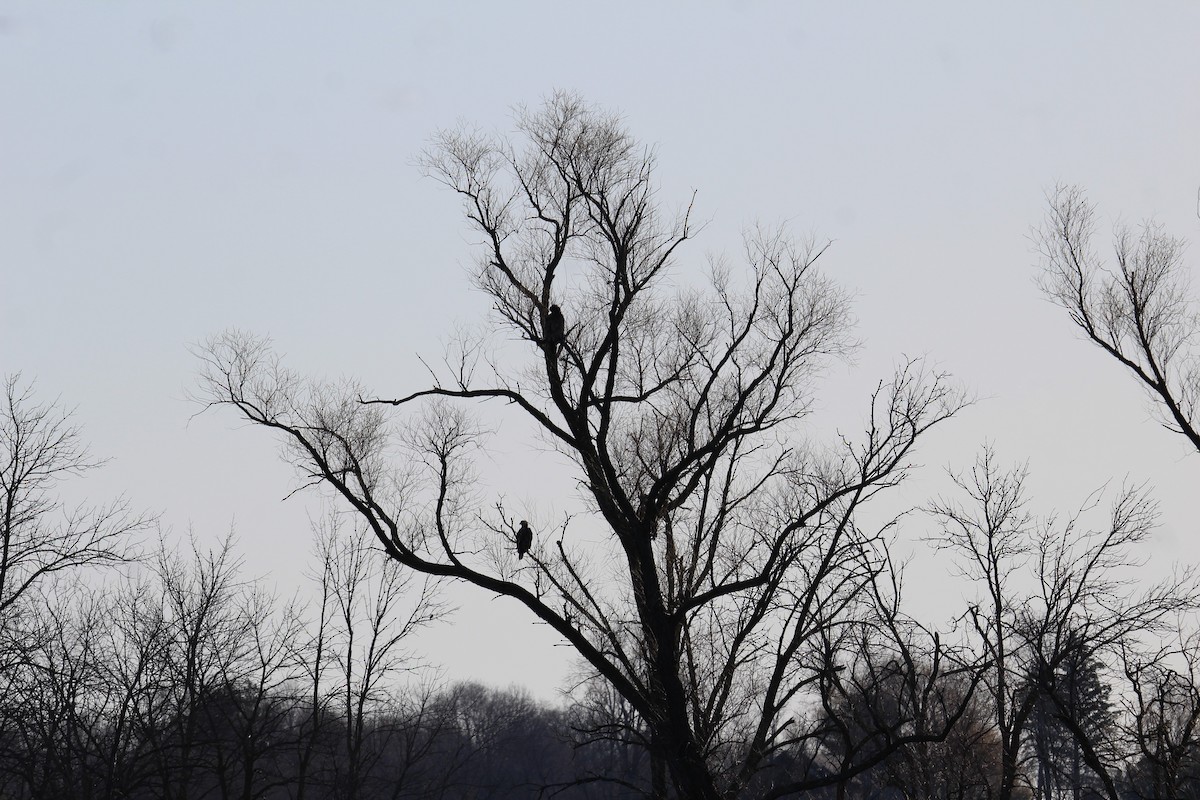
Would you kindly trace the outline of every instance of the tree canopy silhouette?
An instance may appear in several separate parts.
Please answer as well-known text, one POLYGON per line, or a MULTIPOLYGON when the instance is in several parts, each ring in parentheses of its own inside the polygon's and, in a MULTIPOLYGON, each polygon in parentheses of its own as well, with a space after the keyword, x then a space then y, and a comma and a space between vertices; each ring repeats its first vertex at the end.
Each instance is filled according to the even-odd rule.
POLYGON ((932 728, 918 718, 891 719, 883 740, 877 730, 868 760, 840 759, 817 769, 788 767, 817 761, 782 757, 811 747, 827 722, 802 713, 820 687, 863 677, 851 663, 865 652, 905 673, 914 691, 935 692, 941 675, 958 669, 937 639, 899 613, 899 579, 887 549, 887 530, 862 525, 859 511, 872 497, 906 478, 918 439, 962 408, 965 399, 948 378, 918 361, 905 361, 864 400, 865 431, 819 444, 809 424, 821 371, 853 350, 849 297, 817 267, 826 248, 796 243, 783 232, 759 229, 747 235, 742 269, 711 259, 706 289, 681 288, 670 278, 695 231, 690 203, 672 212, 657 200, 654 151, 631 136, 618 116, 558 93, 539 108, 518 110, 516 140, 460 129, 439 132, 422 162, 424 172, 460 195, 468 223, 482 241, 472 278, 494 303, 490 333, 528 342, 514 362, 490 361, 484 340, 462 338, 433 382, 382 398, 353 383, 335 386, 305 380, 284 367, 266 340, 239 332, 220 333, 202 347, 202 398, 277 432, 305 482, 329 487, 360 516, 389 556, 415 572, 455 579, 516 601, 558 633, 637 712, 646 727, 659 795, 668 779, 681 798, 734 797, 753 784, 760 796, 777 797, 846 780, 908 742, 943 738, 972 695, 956 680, 949 709, 932 728), (595 546, 573 545, 570 536, 531 552, 517 571, 511 514, 479 499, 471 465, 486 437, 470 413, 473 404, 494 401, 530 421, 572 466, 587 504, 567 525, 597 524, 606 534, 595 546))

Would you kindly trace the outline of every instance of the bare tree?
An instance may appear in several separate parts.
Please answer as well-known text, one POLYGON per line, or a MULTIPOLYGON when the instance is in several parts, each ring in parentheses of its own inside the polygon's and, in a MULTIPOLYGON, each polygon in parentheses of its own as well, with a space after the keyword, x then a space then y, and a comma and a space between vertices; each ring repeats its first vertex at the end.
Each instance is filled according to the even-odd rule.
POLYGON ((14 604, 41 579, 56 572, 92 564, 112 564, 124 561, 131 556, 131 534, 145 527, 147 520, 131 513, 122 499, 103 506, 65 507, 53 491, 60 481, 87 473, 102 463, 90 456, 69 416, 55 403, 37 403, 31 386, 23 385, 19 375, 6 376, 0 410, 0 616, 3 621, 14 604))
POLYGON ((946 757, 948 743, 966 744, 978 735, 978 722, 970 718, 979 705, 974 692, 983 675, 975 660, 941 648, 938 634, 932 634, 901 614, 899 585, 896 570, 881 570, 871 586, 872 607, 862 608, 849 621, 823 632, 818 674, 821 691, 821 724, 811 742, 799 738, 799 747, 816 746, 812 751, 835 785, 837 799, 865 795, 865 788, 879 781, 904 792, 909 799, 939 797, 949 793, 966 794, 981 786, 988 789, 987 776, 974 769, 973 783, 960 780, 961 762, 976 753, 961 753, 956 761, 946 757), (870 770, 851 769, 855 766, 870 766, 870 770))
POLYGON ((103 647, 106 657, 99 660, 98 665, 104 674, 108 713, 107 735, 100 745, 102 760, 106 767, 103 781, 105 797, 133 796, 162 773, 158 766, 164 744, 162 732, 169 728, 174 712, 171 689, 162 678, 172 641, 160 586, 147 573, 139 571, 127 577, 114 589, 109 589, 110 600, 104 608, 109 623, 105 630, 107 637, 103 647))
POLYGON ((104 719, 98 691, 100 648, 104 621, 103 604, 99 594, 61 583, 54 585, 41 584, 33 593, 38 597, 30 612, 37 622, 29 628, 38 634, 26 648, 21 663, 0 676, 5 706, 0 710, 0 725, 13 745, 0 754, 0 771, 7 772, 10 780, 25 789, 12 796, 53 797, 76 797, 97 787, 96 773, 101 765, 89 739, 102 734, 104 719))
POLYGON ((645 796, 655 792, 648 786, 652 780, 660 784, 666 780, 661 763, 650 764, 650 734, 634 708, 606 681, 595 675, 583 676, 575 690, 575 699, 569 710, 568 722, 573 746, 580 752, 584 767, 571 783, 576 786, 600 783, 612 793, 615 786, 635 796, 645 796))
POLYGON ((0 739, 23 741, 17 748, 26 783, 55 793, 51 779, 61 777, 60 789, 90 771, 102 769, 104 762, 81 755, 88 748, 77 737, 101 736, 95 721, 104 715, 98 710, 96 642, 103 634, 102 604, 76 609, 50 603, 65 595, 51 587, 54 578, 81 567, 121 564, 135 555, 134 536, 148 521, 131 513, 122 499, 103 506, 65 506, 57 491, 62 481, 85 474, 102 463, 89 455, 77 428, 57 403, 38 403, 31 385, 23 383, 19 375, 6 376, 0 407, 0 692, 7 698, 0 714, 0 739), (56 698, 56 707, 33 701, 43 696, 56 698))
MULTIPOLYGON (((821 370, 851 351, 847 296, 817 269, 825 247, 797 245, 780 232, 750 233, 741 275, 714 260, 705 289, 675 288, 672 267, 695 230, 689 205, 673 215, 656 203, 654 152, 636 142, 616 116, 560 93, 540 108, 518 112, 520 143, 463 130, 442 132, 424 161, 425 172, 457 192, 482 247, 473 280, 493 300, 493 344, 512 352, 493 359, 488 338, 460 337, 431 384, 393 399, 375 399, 361 386, 308 383, 282 366, 265 341, 235 331, 214 337, 202 349, 202 398, 279 433, 305 484, 327 486, 353 508, 390 558, 414 571, 466 582, 517 602, 560 634, 641 716, 679 797, 734 797, 778 754, 793 745, 801 707, 818 689, 821 666, 812 657, 815 642, 872 603, 859 601, 890 562, 879 554, 880 535, 858 524, 862 504, 906 477, 918 438, 960 409, 963 399, 944 377, 910 360, 867 399, 865 434, 816 445, 807 426, 821 370), (540 431, 541 442, 567 459, 585 495, 584 508, 517 561, 516 524, 511 510, 480 501, 470 466, 486 440, 469 404, 496 401, 540 431), (596 546, 579 545, 571 533, 579 527, 605 532, 596 546), (410 412, 400 437, 392 437, 394 413, 410 412)), ((792 773, 773 782, 767 796, 780 797, 837 780, 792 773)))
POLYGON ((290 723, 300 702, 294 690, 301 674, 296 643, 302 632, 302 622, 294 605, 282 606, 261 588, 248 586, 241 594, 239 608, 244 623, 235 661, 221 663, 219 690, 207 700, 203 713, 206 723, 215 733, 211 738, 214 768, 222 797, 227 799, 251 800, 266 795, 274 788, 290 783, 294 776, 283 768, 281 755, 293 746, 290 723))
POLYGON ((1145 638, 1166 632, 1175 613, 1197 606, 1195 578, 1188 571, 1139 591, 1132 589, 1129 570, 1138 565, 1133 548, 1150 534, 1156 521, 1156 507, 1141 491, 1126 489, 1117 494, 1104 523, 1088 526, 1088 514, 1096 510, 1098 497, 1089 498, 1079 512, 1063 521, 1038 518, 1027 509, 1024 468, 1003 469, 990 449, 985 450, 970 473, 953 476, 968 501, 940 500, 928 509, 941 522, 941 532, 933 541, 956 556, 963 574, 979 586, 982 596, 964 615, 988 665, 987 685, 1002 746, 1001 800, 1011 799, 1026 776, 1021 759, 1031 736, 1032 717, 1039 708, 1048 710, 1074 741, 1084 762, 1102 782, 1109 797, 1117 797, 1113 776, 1118 756, 1090 734, 1081 713, 1083 706, 1072 699, 1066 674, 1073 664, 1113 661, 1123 650, 1139 648, 1145 638))
POLYGON ((153 629, 161 628, 161 642, 153 654, 152 678, 160 716, 143 733, 151 740, 163 797, 185 800, 213 781, 222 754, 219 740, 226 732, 212 721, 213 704, 228 698, 229 678, 243 664, 249 645, 251 624, 247 614, 250 586, 243 576, 231 533, 214 548, 204 548, 193 538, 189 540, 190 552, 183 555, 161 542, 153 566, 155 588, 162 611, 161 621, 152 620, 153 629))
MULTIPOLYGON (((300 659, 304 675, 305 707, 298 722, 298 739, 296 771, 297 779, 296 799, 304 800, 311 785, 320 782, 320 777, 312 773, 321 766, 325 747, 331 734, 334 700, 327 684, 326 672, 331 666, 335 618, 332 565, 328 556, 332 542, 328 546, 321 543, 332 535, 333 527, 317 528, 316 553, 319 558, 318 571, 310 576, 318 588, 315 601, 316 619, 310 620, 308 637, 300 647, 300 659)), ((332 518, 327 521, 328 526, 336 521, 332 518)))
POLYGON ((1200 325, 1190 293, 1190 282, 1182 259, 1186 242, 1167 234, 1159 224, 1146 223, 1136 232, 1125 226, 1116 228, 1113 245, 1115 263, 1109 266, 1094 252, 1095 208, 1078 187, 1059 187, 1051 195, 1048 217, 1035 234, 1042 258, 1040 285, 1048 297, 1063 308, 1089 339, 1130 371, 1152 395, 1167 429, 1183 435, 1195 449, 1200 450, 1198 403, 1200 399, 1200 366, 1194 348, 1200 325))
POLYGON ((389 746, 388 737, 393 731, 377 724, 387 709, 394 707, 400 674, 413 674, 420 665, 406 648, 414 632, 447 614, 434 580, 415 586, 398 562, 379 558, 369 539, 357 532, 347 537, 333 521, 318 532, 317 545, 322 595, 331 599, 335 622, 322 646, 329 647, 337 673, 336 682, 330 688, 334 699, 332 705, 339 710, 343 753, 337 761, 340 796, 353 800, 361 795, 366 778, 389 746))
POLYGON ((914 671, 895 659, 895 653, 867 644, 865 658, 845 675, 837 674, 837 690, 829 693, 825 713, 830 736, 823 745, 829 755, 845 759, 848 747, 889 753, 872 769, 838 786, 839 796, 864 797, 889 788, 908 800, 933 800, 940 797, 979 800, 996 796, 1000 783, 1000 746, 986 699, 976 692, 972 674, 956 669, 940 679, 934 674, 946 665, 926 664, 914 671), (952 733, 943 741, 918 740, 898 749, 886 748, 888 738, 905 734, 907 725, 921 725, 926 731, 950 727, 952 733), (975 697, 964 710, 962 700, 966 695, 975 697), (951 715, 956 718, 952 726, 947 724, 951 715))
POLYGON ((1196 797, 1200 791, 1200 636, 1194 632, 1188 636, 1181 636, 1174 646, 1152 654, 1124 652, 1122 661, 1129 691, 1125 695, 1126 711, 1131 722, 1130 738, 1134 753, 1129 778, 1131 797, 1176 800, 1196 797))

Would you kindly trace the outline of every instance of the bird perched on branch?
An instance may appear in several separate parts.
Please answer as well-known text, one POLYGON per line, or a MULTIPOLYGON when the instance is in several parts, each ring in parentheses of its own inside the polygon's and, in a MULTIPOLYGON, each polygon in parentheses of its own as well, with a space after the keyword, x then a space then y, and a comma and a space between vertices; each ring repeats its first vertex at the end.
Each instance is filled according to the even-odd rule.
POLYGON ((523 559, 524 555, 531 549, 533 537, 533 533, 529 527, 527 521, 521 520, 520 525, 516 533, 516 541, 518 558, 523 559))
POLYGON ((558 305, 552 305, 546 317, 545 341, 549 344, 556 346, 563 344, 565 341, 565 320, 560 308, 558 305))

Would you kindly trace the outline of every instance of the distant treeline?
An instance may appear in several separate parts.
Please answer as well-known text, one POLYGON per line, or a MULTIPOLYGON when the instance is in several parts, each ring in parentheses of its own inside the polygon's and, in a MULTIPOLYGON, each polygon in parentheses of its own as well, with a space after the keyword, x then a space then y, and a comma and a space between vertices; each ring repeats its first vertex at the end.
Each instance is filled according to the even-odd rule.
POLYGON ((644 751, 607 742, 580 748, 581 710, 546 706, 521 689, 494 689, 471 683, 436 687, 420 682, 412 654, 400 648, 415 617, 430 610, 424 594, 412 593, 384 561, 348 542, 328 535, 316 581, 321 599, 305 609, 274 601, 241 575, 230 546, 181 555, 164 548, 122 578, 94 588, 58 581, 5 618, 0 683, 0 798, 21 798, 362 798, 530 797, 559 787, 567 798, 625 796, 610 783, 568 787, 577 778, 601 775, 638 786, 647 771, 644 751))
MULTIPOLYGON (((164 546, 102 587, 55 581, 6 616, 0 676, 0 799, 249 798, 625 798, 655 796, 657 782, 645 727, 625 703, 600 681, 584 681, 562 706, 539 702, 521 688, 497 689, 473 683, 436 686, 418 679, 412 654, 402 646, 415 625, 442 613, 429 586, 416 593, 389 564, 350 538, 328 529, 318 539, 317 600, 305 607, 278 602, 242 576, 231 545, 179 554, 164 546)), ((978 692, 945 740, 902 747, 856 778, 810 792, 809 797, 991 798, 1000 780, 1002 748, 985 692, 978 692)), ((825 698, 810 710, 820 741, 802 741, 776 760, 779 774, 833 775, 842 758, 861 757, 883 743, 872 733, 913 715, 898 668, 893 686, 875 669, 869 691, 825 698)), ((1200 797, 1200 751, 1183 728, 1196 722, 1182 704, 1194 688, 1160 682, 1152 691, 1178 701, 1174 714, 1141 719, 1147 749, 1113 775, 1123 797, 1200 797), (1183 744, 1170 764, 1160 758, 1171 741, 1183 744)), ((1022 752, 1027 797, 1103 797, 1103 786, 1053 706, 1042 702, 1033 711, 1032 734, 1022 752)), ((1084 661, 1066 664, 1055 676, 1062 695, 1079 703, 1070 718, 1085 722, 1087 741, 1110 756, 1129 743, 1130 719, 1112 702, 1103 664, 1084 661)), ((928 721, 938 724, 959 699, 944 693, 928 721)), ((772 768, 748 792, 769 793, 772 768)))

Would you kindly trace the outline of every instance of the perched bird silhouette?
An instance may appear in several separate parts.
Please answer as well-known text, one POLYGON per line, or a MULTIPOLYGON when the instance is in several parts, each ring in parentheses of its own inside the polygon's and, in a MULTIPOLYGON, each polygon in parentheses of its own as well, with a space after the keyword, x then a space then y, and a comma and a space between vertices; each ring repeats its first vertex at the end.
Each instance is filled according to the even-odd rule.
POLYGON ((518 558, 523 559, 524 555, 531 549, 533 537, 533 533, 529 527, 527 521, 521 520, 520 525, 516 533, 516 541, 518 558))
POLYGON ((550 344, 556 346, 565 342, 565 320, 560 308, 558 305, 552 305, 546 317, 546 322, 545 341, 550 344))

